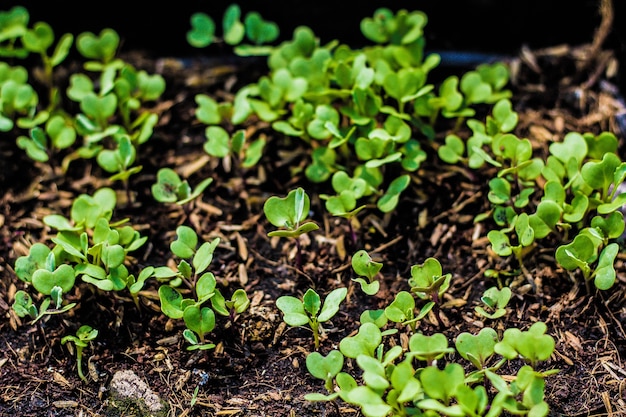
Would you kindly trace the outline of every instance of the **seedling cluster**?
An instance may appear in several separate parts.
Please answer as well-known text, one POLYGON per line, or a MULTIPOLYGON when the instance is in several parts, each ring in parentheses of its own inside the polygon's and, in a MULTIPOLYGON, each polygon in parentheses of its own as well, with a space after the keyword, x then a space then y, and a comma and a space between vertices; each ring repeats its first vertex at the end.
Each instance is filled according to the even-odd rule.
MULTIPOLYGON (((220 39, 213 18, 200 12, 193 15, 187 41, 200 49, 220 41, 233 47, 237 54, 267 56, 268 74, 238 90, 231 101, 220 101, 206 94, 195 95, 197 121, 203 125, 206 140, 201 147, 211 158, 234 162, 237 175, 257 167, 275 136, 302 150, 302 162, 292 170, 313 184, 328 214, 347 220, 352 253, 346 283, 367 297, 378 296, 385 271, 376 256, 361 247, 357 215, 371 209, 392 217, 403 196, 413 191, 423 164, 431 159, 481 172, 489 170, 488 212, 477 215, 475 221, 491 225, 487 234, 493 259, 512 257, 510 276, 524 276, 535 285, 525 262, 536 245, 553 245, 556 264, 584 282, 589 291, 610 289, 616 282, 615 262, 625 221, 620 210, 626 199, 621 187, 626 177, 626 162, 621 162, 614 134, 567 133, 562 142, 551 143, 546 159, 534 155, 531 140, 514 135, 518 120, 506 88, 510 75, 504 63, 484 64, 460 76, 449 76, 435 86, 428 76, 440 63, 438 54, 426 54, 423 31, 428 19, 423 12, 381 8, 361 22, 361 32, 373 44, 358 50, 334 40, 323 46, 309 27, 299 26, 290 40, 271 46, 279 34, 277 26, 251 11, 241 21, 241 10, 234 4, 224 14, 220 39), (478 107, 490 109, 485 121, 479 120, 478 107), (247 129, 260 120, 268 129, 247 129), (437 134, 444 125, 447 136, 437 134)), ((363 311, 354 333, 327 350, 325 328, 350 300, 350 287, 306 289, 301 296, 283 295, 275 301, 287 325, 311 329, 314 350, 306 356, 306 367, 312 376, 323 381, 326 392, 306 395, 312 402, 341 400, 359 407, 366 417, 429 415, 466 416, 547 415, 550 411, 544 397, 545 379, 556 370, 541 370, 556 348, 545 324, 539 321, 526 329, 507 328, 500 332, 486 325, 478 334, 459 333, 452 344, 443 332, 427 334, 421 325, 425 319, 435 328, 444 328, 445 298, 453 283, 453 273, 445 272, 437 257, 412 266, 404 287, 380 309, 363 311), (519 365, 514 376, 501 373, 504 364, 519 365)), ((62 174, 75 159, 92 159, 112 181, 121 181, 130 203, 133 175, 141 171, 139 147, 151 138, 159 117, 149 106, 165 91, 164 78, 137 69, 117 57, 120 39, 112 29, 56 38, 50 26, 39 21, 30 27, 27 9, 16 7, 0 14, 0 55, 17 61, 38 54, 44 78, 35 83, 26 67, 0 62, 0 131, 15 135, 16 144, 34 161, 51 163, 62 157, 62 174), (54 70, 66 59, 73 45, 84 59, 81 73, 72 74, 65 92, 55 83, 54 70), (61 105, 68 100, 77 104, 75 115, 61 105), (41 84, 48 98, 40 98, 41 84)), ((15 273, 24 285, 14 296, 13 313, 41 326, 52 315, 68 313, 76 307, 77 286, 86 286, 102 296, 127 293, 139 309, 143 289, 157 288, 160 312, 172 321, 181 321, 188 350, 213 350, 220 317, 232 326, 251 304, 246 290, 223 287, 210 266, 221 240, 180 222, 170 246, 169 259, 158 265, 142 265, 132 255, 150 241, 126 218, 117 218, 118 192, 107 185, 74 198, 68 214, 52 213, 43 220, 51 232, 50 243, 34 242, 27 254, 15 260, 15 273)), ((296 270, 303 271, 301 237, 320 230, 310 195, 299 185, 282 197, 269 195, 261 208, 268 224, 267 238, 290 238, 296 246, 296 270)), ((156 203, 184 205, 188 213, 215 179, 203 178, 194 187, 173 168, 159 167, 150 190, 156 203)), ((502 282, 485 290, 473 310, 481 321, 505 318, 513 291, 502 282)), ((99 331, 84 324, 61 341, 75 349, 79 378, 88 381, 82 370, 82 353, 99 331)), ((491 270, 486 275, 505 275, 505 271, 491 270)))

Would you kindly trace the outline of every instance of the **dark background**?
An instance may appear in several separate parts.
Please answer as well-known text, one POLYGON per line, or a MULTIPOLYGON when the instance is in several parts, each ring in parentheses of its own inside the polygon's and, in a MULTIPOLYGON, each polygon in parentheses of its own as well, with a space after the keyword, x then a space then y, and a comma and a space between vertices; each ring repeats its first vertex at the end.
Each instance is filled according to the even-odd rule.
MULTIPOLYGON (((266 19, 277 23, 281 31, 281 40, 290 39, 294 28, 300 25, 309 26, 324 43, 336 39, 353 47, 369 44, 359 30, 360 19, 372 15, 377 8, 420 10, 428 15, 429 21, 425 29, 428 49, 438 51, 468 51, 516 55, 522 45, 537 48, 565 43, 576 45, 590 42, 600 21, 599 0, 496 0, 364 1, 318 0, 305 2, 295 0, 237 1, 244 16, 247 11, 257 11, 266 19)), ((122 0, 94 1, 64 0, 60 1, 27 0, 23 1, 5 1, 0 9, 6 10, 19 3, 29 10, 32 22, 44 21, 50 24, 58 37, 65 32, 77 34, 83 31, 99 32, 102 28, 111 27, 122 36, 122 51, 141 49, 151 56, 187 56, 216 53, 216 48, 196 49, 188 45, 185 36, 190 27, 189 18, 194 12, 205 12, 215 19, 220 35, 222 13, 232 1, 184 0, 166 2, 122 0)), ((626 67, 626 0, 614 0, 615 18, 612 32, 604 45, 618 52, 622 68, 626 67)))

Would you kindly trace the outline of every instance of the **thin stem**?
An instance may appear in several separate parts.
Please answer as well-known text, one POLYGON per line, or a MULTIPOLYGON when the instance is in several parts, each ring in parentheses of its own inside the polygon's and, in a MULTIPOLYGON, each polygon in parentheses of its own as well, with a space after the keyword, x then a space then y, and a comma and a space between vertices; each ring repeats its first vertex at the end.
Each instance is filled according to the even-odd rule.
POLYGON ((87 382, 87 380, 83 372, 82 365, 83 348, 82 347, 77 345, 76 347, 77 365, 77 371, 79 376, 83 381, 87 382))
POLYGON ((296 246, 296 258, 295 260, 297 269, 300 270, 302 269, 302 255, 301 251, 302 251, 300 240, 297 238, 295 238, 296 246))

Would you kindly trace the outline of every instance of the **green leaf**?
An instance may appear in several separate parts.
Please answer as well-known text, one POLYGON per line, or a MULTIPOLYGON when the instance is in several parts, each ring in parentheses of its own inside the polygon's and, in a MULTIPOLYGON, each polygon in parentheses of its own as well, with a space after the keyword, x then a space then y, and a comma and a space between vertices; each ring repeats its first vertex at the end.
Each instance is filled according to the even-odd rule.
POLYGON ((280 33, 278 25, 276 23, 267 21, 262 18, 258 12, 250 12, 245 15, 244 23, 246 35, 254 44, 259 45, 272 42, 276 40, 280 33))
POLYGON ((46 245, 37 241, 30 247, 28 255, 20 256, 15 263, 15 273, 23 282, 31 282, 33 273, 39 269, 47 269, 46 267, 47 259, 51 252, 50 248, 46 245))
POLYGON ((566 134, 562 142, 555 142, 549 145, 550 153, 557 158, 562 164, 567 165, 570 159, 574 159, 579 167, 580 167, 588 151, 587 144, 583 136, 576 132, 571 132, 566 134))
POLYGON ((448 346, 448 341, 445 335, 441 333, 436 333, 430 336, 418 333, 411 335, 409 342, 409 351, 407 355, 415 357, 420 360, 429 361, 440 358, 447 353, 453 352, 455 350, 448 346))
POLYGON ((90 32, 84 32, 78 35, 76 45, 78 50, 84 57, 101 61, 106 63, 113 59, 117 50, 120 40, 119 36, 115 30, 108 28, 104 28, 98 36, 90 32))
POLYGON ((73 288, 75 280, 75 276, 74 269, 69 265, 63 264, 53 271, 51 271, 44 269, 37 269, 32 276, 32 283, 34 288, 41 293, 49 296, 52 290, 56 286, 60 287, 64 293, 68 293, 73 288))
POLYGON ((338 312, 340 304, 345 298, 347 294, 347 288, 343 287, 341 288, 337 288, 332 291, 327 295, 325 299, 322 307, 317 318, 318 322, 322 323, 331 319, 338 312))
POLYGON ((376 324, 372 323, 362 323, 359 328, 358 333, 354 336, 349 336, 342 339, 340 343, 340 351, 347 357, 355 359, 362 354, 374 357, 374 352, 382 340, 382 333, 376 324))
POLYGON ((477 335, 473 335, 470 333, 464 332, 458 335, 455 344, 457 351, 464 359, 468 360, 479 370, 483 368, 489 359, 494 353, 494 347, 498 340, 497 332, 493 329, 485 326, 477 335))
POLYGON ((558 247, 555 253, 556 260, 561 266, 567 270, 573 270, 580 267, 585 268, 588 263, 593 261, 597 250, 592 240, 587 236, 583 234, 578 234, 573 241, 568 244, 562 245, 558 247))
POLYGON ((384 310, 385 316, 390 320, 397 323, 403 323, 414 318, 415 299, 408 291, 401 291, 396 294, 393 302, 388 305, 384 310))
POLYGON ((288 229, 293 230, 297 228, 300 222, 304 221, 308 215, 310 207, 310 199, 301 187, 290 191, 286 197, 282 198, 274 196, 267 199, 264 205, 264 212, 268 220, 273 225, 279 227, 284 227, 288 229))
POLYGON ((190 226, 181 225, 176 228, 177 239, 170 244, 171 251, 177 256, 182 259, 188 259, 193 257, 196 252, 196 248, 198 243, 198 237, 195 231, 190 226))
POLYGON ((296 297, 288 296, 281 296, 276 301, 276 305, 284 314, 283 320, 289 325, 294 327, 306 325, 309 321, 309 317, 305 311, 304 303, 296 297))
POLYGON ((602 250, 598 262, 594 275, 594 285, 601 290, 607 290, 614 285, 616 278, 616 272, 614 266, 614 262, 619 250, 619 245, 616 243, 611 243, 602 250))
POLYGON ((203 340, 204 335, 212 331, 215 327, 215 314, 211 308, 205 307, 200 308, 199 306, 194 304, 195 305, 190 305, 185 308, 183 314, 183 319, 187 328, 198 334, 203 340))
POLYGON ((161 311, 168 317, 175 319, 179 319, 183 317, 183 309, 182 305, 183 301, 183 297, 181 293, 177 290, 167 285, 161 285, 158 290, 159 297, 161 305, 161 311))
POLYGON ((448 363, 443 370, 439 370, 436 366, 429 366, 423 369, 419 376, 424 391, 429 397, 439 400, 445 404, 449 403, 451 398, 455 395, 458 388, 464 384, 465 374, 462 365, 455 363, 448 363))
POLYGON ((343 368, 344 358, 343 354, 337 350, 331 350, 326 357, 318 352, 312 352, 306 356, 306 366, 311 375, 321 380, 325 381, 337 375, 341 370, 343 368))
POLYGON ((222 23, 223 25, 223 37, 225 42, 230 45, 235 45, 240 43, 243 39, 245 35, 245 31, 244 24, 240 21, 241 13, 240 7, 236 4, 229 5, 224 14, 222 23))
POLYGON ((191 29, 186 34, 186 39, 191 46, 198 48, 202 48, 212 44, 214 40, 215 28, 216 30, 215 24, 212 18, 206 14, 201 12, 193 13, 190 19, 191 29))
POLYGON ((353 256, 351 262, 353 270, 360 276, 364 276, 371 280, 377 275, 382 268, 383 264, 379 262, 375 262, 365 250, 358 250, 353 256))
POLYGON ((201 245, 198 249, 193 257, 192 263, 194 267, 196 275, 203 272, 207 269, 213 258, 213 254, 216 248, 220 241, 220 237, 216 237, 210 242, 206 242, 201 245))

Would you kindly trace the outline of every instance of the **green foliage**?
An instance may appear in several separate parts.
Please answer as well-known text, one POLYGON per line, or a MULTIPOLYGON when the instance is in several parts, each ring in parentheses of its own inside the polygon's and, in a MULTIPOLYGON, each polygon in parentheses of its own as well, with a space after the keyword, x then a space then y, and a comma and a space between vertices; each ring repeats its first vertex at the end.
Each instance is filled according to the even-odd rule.
POLYGON ((319 229, 318 225, 312 221, 307 221, 310 205, 310 199, 306 192, 300 187, 290 191, 286 197, 270 196, 264 204, 263 210, 268 221, 279 229, 268 232, 268 237, 283 237, 295 239, 297 249, 296 258, 296 267, 301 268, 301 250, 299 240, 299 236, 312 231, 319 229))
POLYGON ((213 182, 213 178, 209 177, 200 182, 193 190, 187 180, 182 180, 178 174, 172 168, 160 168, 156 178, 157 182, 151 186, 151 191, 153 196, 156 201, 167 203, 175 203, 179 205, 183 205, 192 201, 201 196, 205 189, 213 182))
POLYGON ((93 195, 82 194, 73 201, 70 211, 70 219, 55 213, 44 217, 44 223, 57 232, 52 234, 51 240, 54 245, 51 249, 47 245, 38 242, 32 245, 28 254, 20 257, 15 262, 15 272, 19 279, 30 285, 40 294, 44 296, 39 307, 33 304, 31 296, 23 290, 15 300, 13 308, 20 317, 29 316, 36 322, 47 315, 67 312, 74 307, 76 303, 63 304, 63 296, 71 292, 75 285, 76 277, 104 291, 122 291, 133 283, 134 277, 130 275, 127 266, 130 262, 127 254, 140 248, 148 240, 123 220, 116 222, 111 221, 116 202, 115 192, 109 188, 98 189, 93 195))
POLYGON ((347 292, 347 288, 339 288, 330 292, 326 297, 323 303, 318 293, 312 289, 308 289, 303 296, 302 300, 292 296, 281 296, 276 301, 276 305, 284 314, 283 320, 290 326, 303 326, 308 324, 313 333, 314 339, 315 349, 319 349, 321 324, 331 319, 338 312, 340 304, 346 296, 347 292))
POLYGON ((384 264, 374 261, 365 250, 358 250, 352 257, 351 264, 354 271, 359 277, 352 279, 361 286, 362 291, 368 295, 373 295, 377 293, 380 287, 380 283, 375 279, 384 264))
POLYGON ((56 39, 53 29, 45 21, 29 25, 30 16, 26 8, 18 6, 0 14, 4 26, 0 35, 0 56, 22 61, 34 53, 39 57, 40 67, 26 68, 18 65, 12 66, 5 62, 0 62, 0 131, 7 132, 17 128, 17 143, 33 161, 53 163, 60 150, 67 150, 62 166, 65 170, 74 159, 97 157, 97 162, 104 171, 112 174, 111 180, 121 180, 128 193, 130 176, 140 171, 141 167, 135 165, 136 147, 149 139, 158 120, 158 115, 147 109, 146 103, 159 99, 165 89, 165 82, 162 76, 137 69, 116 56, 121 39, 113 29, 104 29, 97 35, 90 32, 79 33, 74 43, 74 35, 67 33, 56 39), (65 91, 67 98, 78 103, 80 111, 75 114, 74 107, 68 106, 54 71, 70 54, 73 44, 85 59, 83 72, 75 72, 70 77, 70 85, 65 91), (34 74, 48 92, 47 98, 40 98, 34 85, 29 79, 29 72, 34 74))
POLYGON ((491 319, 496 319, 505 315, 507 311, 506 307, 511 297, 512 293, 510 287, 503 287, 502 289, 498 289, 498 287, 491 287, 484 291, 481 301, 483 302, 484 306, 476 306, 475 311, 482 316, 491 319))
MULTIPOLYGON (((239 45, 246 38, 255 45, 260 45, 273 42, 279 36, 279 29, 275 23, 266 21, 256 12, 248 12, 242 22, 241 17, 241 10, 238 4, 230 4, 224 13, 222 23, 222 38, 218 39, 216 35, 216 25, 212 17, 202 12, 195 13, 190 17, 191 28, 187 33, 187 40, 190 45, 197 48, 204 48, 220 40, 229 45, 239 45)), ((257 51, 259 49, 244 45, 240 45, 240 53, 257 51)))
MULTIPOLYGON (((271 124, 273 130, 290 138, 298 138, 307 149, 308 161, 303 171, 309 181, 321 183, 331 180, 334 193, 323 194, 327 209, 331 214, 352 219, 369 203, 375 203, 380 212, 389 213, 395 209, 403 192, 409 189, 412 174, 416 173, 427 157, 427 148, 433 145, 435 123, 442 117, 459 121, 474 114, 475 105, 498 103, 511 95, 504 88, 508 81, 508 70, 503 64, 483 65, 459 78, 453 75, 444 81, 437 92, 434 85, 428 83, 428 74, 439 64, 440 58, 437 54, 425 55, 423 30, 428 20, 423 12, 400 10, 395 13, 381 7, 373 17, 362 20, 361 29, 366 38, 376 44, 354 50, 336 40, 322 46, 310 28, 301 25, 295 28, 292 38, 277 45, 255 50, 267 54, 270 73, 237 91, 232 103, 218 103, 200 94, 196 114, 199 120, 209 125, 206 131, 208 153, 220 157, 229 153, 229 135, 217 124, 241 125, 257 118, 271 124)), ((192 28, 188 39, 192 45, 205 46, 214 40, 215 25, 209 16, 199 13, 192 16, 192 28)), ((242 33, 238 6, 230 6, 225 15, 225 41, 230 44, 231 30, 239 34, 231 39, 241 42, 242 33)), ((512 129, 518 119, 506 104, 498 104, 491 125, 512 129)), ((245 56, 252 52, 238 48, 234 51, 245 56)), ((250 161, 252 166, 259 160, 260 156, 250 161)))
POLYGON ((310 393, 304 397, 311 401, 331 401, 338 398, 347 403, 357 406, 366 417, 428 415, 473 416, 495 416, 505 413, 533 416, 546 416, 550 410, 544 399, 545 377, 558 371, 553 370, 542 373, 535 370, 538 363, 547 359, 554 350, 554 340, 545 333, 545 324, 538 322, 525 333, 516 329, 507 329, 501 341, 494 329, 486 327, 477 334, 459 333, 453 349, 444 334, 425 335, 418 333, 411 336, 406 351, 398 345, 388 348, 383 338, 391 333, 382 331, 372 322, 362 323, 356 335, 341 339, 339 351, 333 350, 326 357, 314 351, 307 356, 307 368, 314 377, 323 380, 327 393, 310 393), (517 374, 505 379, 498 370, 510 360, 516 359, 519 355, 530 363, 521 367, 517 374), (355 372, 360 374, 358 380, 343 369, 346 358, 352 359, 358 368, 355 372), (462 359, 469 361, 476 369, 466 373, 463 364, 450 361, 456 351, 462 359), (486 391, 485 384, 491 384, 495 395, 486 391), (447 360, 444 366, 438 366, 437 360, 447 360))
POLYGON ((214 348, 215 344, 207 342, 206 337, 216 328, 216 313, 234 320, 235 315, 242 313, 247 309, 250 303, 247 295, 243 289, 235 291, 230 300, 226 300, 219 288, 214 274, 207 270, 213 258, 214 252, 220 242, 220 238, 215 237, 212 241, 200 243, 197 233, 192 228, 182 225, 176 229, 176 239, 169 245, 173 254, 180 259, 175 272, 166 267, 159 267, 150 272, 158 279, 163 279, 167 282, 159 286, 158 292, 163 314, 173 319, 183 319, 186 327, 182 335, 189 344, 187 350, 205 350, 214 348), (185 296, 190 292, 177 288, 182 284, 191 291, 192 297, 185 296))

